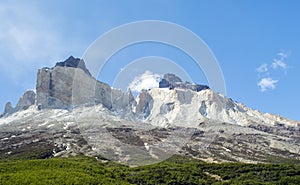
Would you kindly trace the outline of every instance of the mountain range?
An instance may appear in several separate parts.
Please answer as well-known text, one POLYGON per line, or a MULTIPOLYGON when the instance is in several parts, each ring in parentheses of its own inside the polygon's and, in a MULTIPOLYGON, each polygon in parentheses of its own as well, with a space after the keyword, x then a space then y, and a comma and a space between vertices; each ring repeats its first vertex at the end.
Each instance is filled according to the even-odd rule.
POLYGON ((63 62, 59 62, 52 68, 46 67, 38 70, 36 86, 36 91, 26 91, 14 108, 9 101, 0 119, 0 159, 4 159, 24 157, 29 158, 46 158, 60 156, 70 156, 82 154, 116 161, 130 165, 140 165, 149 164, 163 160, 175 154, 191 156, 198 159, 209 162, 217 162, 236 161, 253 163, 262 162, 271 162, 300 161, 300 123, 280 116, 254 110, 223 95, 214 91, 205 85, 184 82, 175 74, 164 74, 157 88, 142 90, 135 98, 129 88, 126 92, 114 88, 105 83, 99 81, 91 75, 83 60, 71 56, 63 62))

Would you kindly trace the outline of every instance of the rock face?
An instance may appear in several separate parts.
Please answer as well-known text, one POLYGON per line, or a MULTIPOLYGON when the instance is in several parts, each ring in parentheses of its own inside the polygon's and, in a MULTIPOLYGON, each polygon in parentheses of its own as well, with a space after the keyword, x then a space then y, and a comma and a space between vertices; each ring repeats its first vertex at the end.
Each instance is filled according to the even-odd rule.
POLYGON ((131 114, 132 112, 132 107, 136 106, 136 102, 134 97, 132 94, 131 90, 129 88, 124 94, 121 90, 113 89, 112 90, 112 97, 113 103, 112 107, 114 111, 116 111, 120 113, 131 114))
POLYGON ((42 108, 65 108, 82 104, 95 104, 102 103, 106 108, 111 108, 111 90, 110 86, 104 83, 98 81, 90 75, 89 71, 87 70, 83 61, 75 58, 71 56, 66 61, 57 63, 54 68, 43 68, 38 70, 36 90, 37 92, 37 104, 42 108))
POLYGON ((109 85, 99 81, 92 77, 90 73, 86 67, 84 61, 80 59, 71 56, 63 62, 59 62, 52 68, 43 68, 38 70, 37 79, 36 89, 37 93, 37 105, 41 108, 68 108, 79 105, 88 104, 93 105, 101 103, 108 109, 121 110, 126 108, 130 105, 134 103, 134 98, 130 92, 123 93, 119 90, 115 89, 112 89, 109 85))
POLYGON ((209 87, 205 85, 193 84, 192 84, 188 82, 182 82, 182 80, 177 76, 173 74, 167 73, 169 74, 165 74, 163 78, 159 83, 159 88, 167 88, 171 89, 178 88, 185 89, 189 89, 193 91, 197 91, 198 92, 202 90, 209 89, 209 87))
POLYGON ((35 104, 36 93, 34 91, 30 90, 28 92, 27 90, 19 100, 16 106, 15 111, 27 109, 30 106, 35 104))
POLYGON ((152 104, 153 100, 151 96, 150 95, 147 90, 142 90, 142 91, 138 96, 137 105, 135 109, 135 113, 136 117, 140 119, 144 119, 148 117, 152 108, 152 104))

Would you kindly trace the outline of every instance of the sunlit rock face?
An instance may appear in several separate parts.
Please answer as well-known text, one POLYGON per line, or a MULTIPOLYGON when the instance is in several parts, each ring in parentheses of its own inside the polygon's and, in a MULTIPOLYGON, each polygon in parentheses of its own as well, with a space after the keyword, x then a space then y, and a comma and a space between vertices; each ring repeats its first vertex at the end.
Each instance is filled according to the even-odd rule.
POLYGON ((54 68, 43 68, 38 70, 36 89, 37 93, 37 104, 44 108, 67 108, 71 106, 85 104, 96 104, 101 103, 108 108, 111 108, 111 90, 110 86, 104 83, 98 81, 90 75, 89 71, 87 70, 83 61, 79 59, 75 59, 74 57, 69 57, 66 61, 57 63, 54 68))
POLYGON ((199 123, 206 120, 218 120, 223 122, 245 126, 253 124, 262 124, 275 125, 279 123, 285 123, 285 125, 295 125, 297 122, 286 119, 277 115, 267 114, 262 113, 257 110, 254 110, 225 96, 209 89, 198 91, 186 90, 178 88, 173 89, 159 88, 155 88, 147 91, 148 101, 144 101, 142 105, 144 110, 148 107, 150 114, 143 114, 145 115, 144 119, 148 120, 153 124, 161 126, 166 125, 189 126, 195 126, 199 123))
POLYGON ((137 118, 144 119, 148 117, 151 111, 152 107, 153 98, 151 96, 148 92, 147 90, 143 90, 138 96, 138 98, 137 105, 135 109, 135 113, 137 118))
POLYGON ((254 110, 223 95, 215 92, 205 85, 193 84, 187 82, 183 82, 180 78, 173 74, 165 74, 159 84, 159 88, 154 88, 142 91, 138 96, 137 101, 137 105, 135 108, 136 117, 150 122, 155 125, 164 126, 172 125, 190 127, 196 126, 197 124, 206 120, 216 120, 228 123, 245 126, 255 124, 262 124, 275 125, 283 122, 287 125, 295 125, 296 122, 286 119, 276 115, 268 114, 264 114, 256 110, 254 110))

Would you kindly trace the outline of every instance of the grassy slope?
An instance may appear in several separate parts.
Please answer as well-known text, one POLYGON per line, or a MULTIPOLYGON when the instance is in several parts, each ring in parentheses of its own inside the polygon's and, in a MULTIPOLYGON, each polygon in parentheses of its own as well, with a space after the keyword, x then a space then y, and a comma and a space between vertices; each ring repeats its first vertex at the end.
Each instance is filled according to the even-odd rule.
POLYGON ((98 161, 93 158, 80 156, 81 157, 43 159, 27 160, 13 160, 0 162, 0 184, 296 184, 300 184, 300 165, 288 164, 248 164, 234 163, 212 164, 205 163, 192 159, 175 156, 168 160, 157 164, 146 166, 132 168, 111 162, 103 163, 98 161))

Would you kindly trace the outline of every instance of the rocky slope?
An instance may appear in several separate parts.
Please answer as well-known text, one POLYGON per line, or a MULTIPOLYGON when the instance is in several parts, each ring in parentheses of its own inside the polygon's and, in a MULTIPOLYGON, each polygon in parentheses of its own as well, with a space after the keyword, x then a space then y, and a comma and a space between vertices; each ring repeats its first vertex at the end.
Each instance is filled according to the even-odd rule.
POLYGON ((82 60, 71 57, 65 61, 58 63, 52 68, 43 68, 38 71, 36 95, 31 92, 25 92, 15 109, 8 103, 5 108, 5 112, 0 119, 0 158, 12 158, 20 156, 26 156, 30 158, 39 157, 67 156, 81 154, 103 157, 131 165, 141 165, 161 161, 174 154, 189 155, 207 161, 275 162, 300 161, 300 123, 275 115, 261 113, 222 95, 214 92, 206 86, 182 82, 180 78, 172 74, 165 74, 158 88, 142 91, 135 99, 130 90, 124 93, 98 81, 90 75, 82 60))
POLYGON ((163 160, 174 154, 178 154, 192 156, 208 162, 235 161, 256 163, 254 162, 283 162, 300 160, 300 127, 272 125, 263 127, 259 124, 255 125, 244 126, 213 120, 206 120, 202 122, 198 122, 192 127, 182 127, 178 126, 158 127, 151 124, 151 122, 132 122, 118 117, 108 109, 100 105, 87 107, 85 106, 77 107, 71 111, 62 109, 46 109, 39 111, 36 106, 32 106, 26 110, 19 111, 5 118, 0 118, 0 158, 14 158, 20 156, 27 156, 32 157, 38 154, 40 158, 59 156, 68 156, 82 154, 93 156, 100 156, 129 165, 140 165, 149 164, 163 160))

